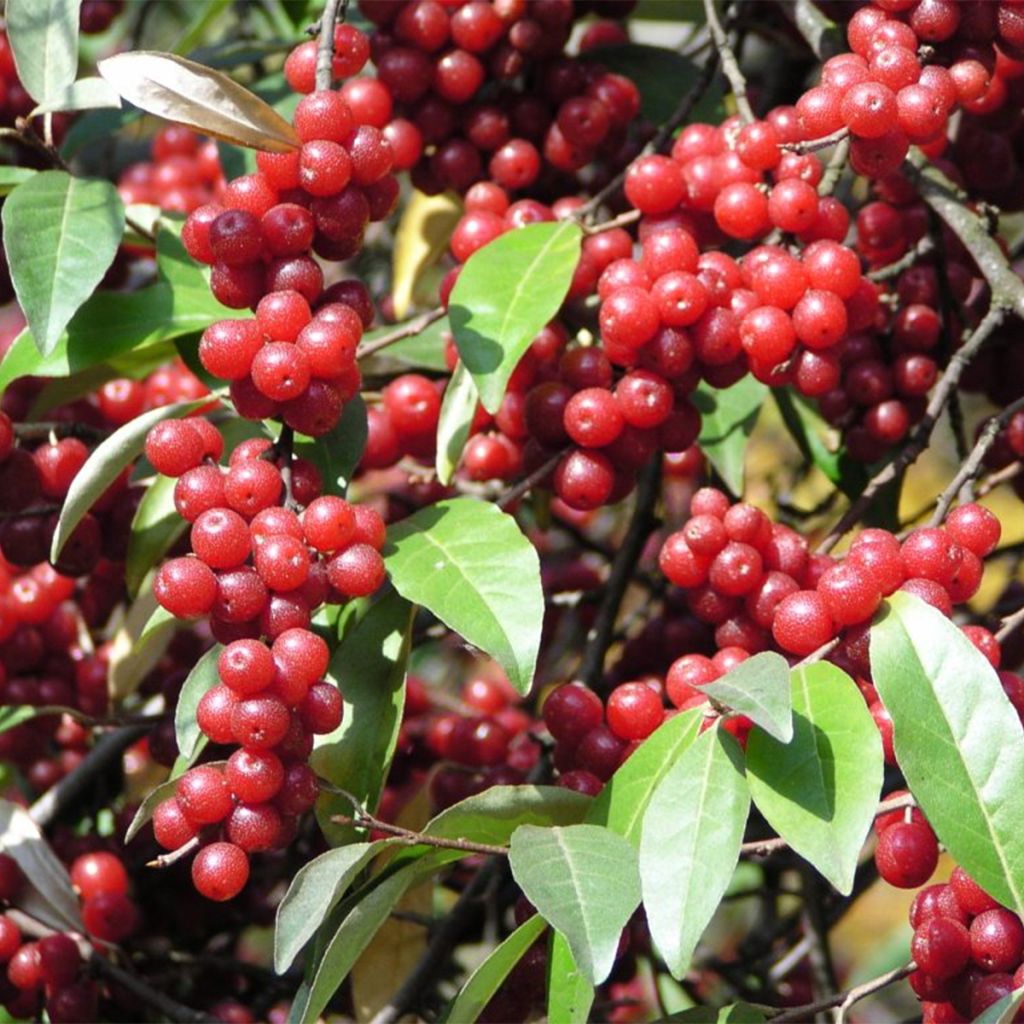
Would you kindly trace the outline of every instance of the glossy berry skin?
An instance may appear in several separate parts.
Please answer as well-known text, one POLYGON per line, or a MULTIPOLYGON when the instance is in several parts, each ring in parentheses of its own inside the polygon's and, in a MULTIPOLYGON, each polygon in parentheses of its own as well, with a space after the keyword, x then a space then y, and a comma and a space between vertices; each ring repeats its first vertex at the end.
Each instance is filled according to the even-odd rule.
POLYGON ((609 727, 614 734, 623 740, 640 740, 645 738, 660 725, 664 717, 664 708, 659 694, 644 682, 634 682, 620 685, 609 695, 606 713, 609 727))
POLYGON ((805 590, 787 596, 778 605, 772 627, 773 637, 784 650, 802 657, 810 654, 829 641, 835 633, 835 627, 825 599, 818 592, 805 590))
POLYGON ((103 893, 126 893, 128 888, 128 875, 123 863, 117 856, 111 853, 99 851, 82 855, 71 866, 70 875, 72 883, 78 891, 82 899, 86 900, 103 893))
POLYGON ((929 826, 911 821, 894 824, 883 832, 876 847, 875 858, 881 877, 890 884, 898 888, 915 888, 923 884, 933 873, 938 861, 938 844, 934 834, 929 826))
POLYGON ((543 719, 552 735, 557 741, 573 746, 594 728, 603 723, 604 711, 601 700, 591 689, 575 684, 568 684, 559 687, 550 693, 543 705, 543 719))
POLYGON ((915 931, 911 946, 911 954, 920 969, 933 977, 945 979, 953 977, 960 973, 967 964, 971 956, 971 938, 966 927, 961 923, 946 917, 932 917, 921 924, 915 931))
POLYGON ((249 864, 247 856, 242 849, 231 843, 217 842, 205 847, 198 852, 192 863, 192 880, 197 890, 206 898, 219 902, 231 899, 243 889, 249 877, 249 864))
POLYGON ((1024 951, 1024 927, 1018 917, 1010 911, 1000 907, 984 911, 973 920, 970 927, 970 948, 973 961, 988 972, 1011 971, 1019 965, 1024 951))

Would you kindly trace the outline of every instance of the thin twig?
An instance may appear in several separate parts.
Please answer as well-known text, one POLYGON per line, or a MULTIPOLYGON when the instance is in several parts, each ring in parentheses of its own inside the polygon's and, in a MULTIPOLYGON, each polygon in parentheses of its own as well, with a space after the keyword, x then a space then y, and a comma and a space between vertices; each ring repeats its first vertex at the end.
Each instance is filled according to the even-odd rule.
POLYGON ((416 846, 421 845, 460 851, 467 855, 508 856, 509 847, 482 843, 460 838, 451 839, 415 831, 385 822, 363 811, 353 816, 340 815, 332 816, 331 821, 336 824, 353 826, 383 832, 396 838, 404 845, 416 846))
POLYGON ((953 356, 934 390, 924 415, 906 444, 867 484, 860 495, 850 506, 835 526, 819 545, 817 551, 822 554, 830 551, 846 532, 856 524, 870 507, 879 491, 906 470, 926 448, 934 427, 967 366, 990 336, 1002 323, 1008 311, 1004 305, 993 305, 963 345, 953 356))
POLYGON ((956 474, 939 497, 928 526, 938 526, 944 519, 950 507, 959 494, 961 501, 970 500, 971 495, 961 494, 962 489, 980 474, 984 457, 995 442, 1000 432, 1017 412, 1024 408, 1024 396, 1010 404, 997 416, 988 421, 970 453, 956 474))
MULTIPOLYGON (((673 113, 644 148, 643 153, 647 155, 658 152, 673 136, 676 129, 686 121, 713 81, 718 64, 718 53, 713 49, 690 90, 684 95, 673 113)), ((625 167, 593 196, 573 212, 572 217, 582 220, 594 212, 622 186, 627 171, 625 167)))
POLYGON ((639 209, 630 209, 607 221, 591 225, 585 224, 581 225, 584 234, 589 235, 598 234, 616 228, 630 225, 640 220, 643 215, 639 209))
POLYGON ((818 194, 822 197, 830 196, 834 190, 846 166, 849 155, 850 145, 849 139, 845 139, 837 145, 830 158, 818 187, 818 194))
POLYGON ((401 325, 387 334, 369 341, 365 341, 357 348, 357 358, 363 358, 400 341, 419 334, 429 326, 446 315, 446 310, 442 307, 438 307, 401 325))
POLYGON ((552 456, 544 463, 515 485, 504 492, 495 503, 501 510, 506 510, 534 487, 544 481, 556 467, 568 449, 564 449, 552 456))
POLYGON ((587 638, 587 643, 577 678, 591 689, 599 690, 604 668, 606 654, 611 642, 623 597, 635 571, 643 547, 656 525, 655 508, 661 489, 661 458, 653 458, 641 473, 633 513, 625 536, 612 564, 602 601, 593 626, 587 638))
POLYGON ((770 1018, 773 1024, 799 1024, 806 1021, 818 1012, 840 1006, 840 1020, 851 1006, 870 995, 903 979, 916 969, 916 964, 911 963, 890 971, 862 984, 824 999, 787 1010, 770 1018))
POLYGON ((846 140, 849 136, 849 128, 843 127, 828 135, 813 139, 790 143, 784 143, 779 147, 784 150, 798 154, 803 154, 815 152, 828 148, 846 140))
POLYGON ((318 91, 330 90, 332 79, 332 65, 334 53, 334 30, 340 16, 347 4, 347 0, 326 0, 320 21, 315 76, 315 86, 318 91))
POLYGON ((721 64, 722 70, 729 82, 736 104, 737 110, 743 122, 749 124, 756 119, 747 96, 746 81, 728 39, 727 34, 719 19, 714 0, 704 0, 704 7, 706 18, 721 64))
POLYGON ((146 726, 132 725, 112 732, 102 737, 76 768, 36 800, 29 809, 29 815, 38 826, 45 827, 58 818, 65 808, 77 802, 83 790, 129 747, 149 731, 146 726))
POLYGON ((163 854, 148 862, 146 866, 151 868, 164 869, 171 866, 186 857, 199 848, 200 840, 198 836, 194 836, 180 847, 167 853, 163 854))
POLYGON ((1002 643, 1024 622, 1024 606, 1022 608, 1003 619, 995 635, 996 640, 1002 643))
POLYGON ((883 282, 897 277, 905 270, 915 265, 920 259, 934 251, 935 243, 931 236, 926 234, 921 237, 911 248, 899 258, 893 262, 868 272, 865 276, 873 282, 883 282))
POLYGON ((1002 468, 988 475, 980 481, 976 489, 976 497, 981 498, 1003 484, 1012 480, 1024 470, 1024 462, 1017 460, 1002 468))

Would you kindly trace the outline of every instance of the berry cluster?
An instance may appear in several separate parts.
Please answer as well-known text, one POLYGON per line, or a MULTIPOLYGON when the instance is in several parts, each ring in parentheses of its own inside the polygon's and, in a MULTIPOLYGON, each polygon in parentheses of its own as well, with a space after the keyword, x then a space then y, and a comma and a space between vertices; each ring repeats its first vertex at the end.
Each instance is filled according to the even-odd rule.
POLYGON ((201 837, 205 842, 192 865, 197 890, 215 900, 234 897, 248 880, 248 853, 285 846, 294 834, 296 817, 310 808, 317 795, 316 778, 304 762, 312 749, 313 735, 334 731, 341 719, 341 696, 335 684, 323 680, 329 659, 326 643, 309 629, 312 615, 326 601, 335 604, 374 593, 383 581, 384 522, 372 508, 322 494, 314 468, 301 460, 288 461, 294 503, 305 508, 299 516, 288 504, 281 470, 274 462, 269 440, 245 441, 232 452, 227 469, 217 464, 224 451, 220 434, 207 419, 193 418, 161 422, 147 436, 146 455, 157 471, 176 479, 175 509, 191 524, 191 554, 163 563, 153 583, 158 602, 181 619, 208 616, 213 637, 226 645, 218 657, 219 684, 205 694, 196 710, 199 727, 213 743, 239 745, 223 769, 202 765, 181 776, 175 798, 160 805, 153 818, 157 842, 171 851, 201 837), (214 825, 222 826, 224 841, 206 842, 214 825))
POLYGON ((121 172, 116 186, 124 204, 141 203, 159 205, 162 210, 187 214, 214 201, 225 185, 223 172, 216 143, 202 138, 186 127, 174 124, 161 127, 150 144, 151 160, 131 164, 121 172))
MULTIPOLYGON (((363 0, 360 10, 378 26, 370 41, 378 78, 402 113, 401 138, 408 136, 410 157, 415 132, 417 155, 411 163, 413 184, 430 195, 448 189, 463 193, 483 177, 514 193, 532 189, 562 195, 572 190, 578 172, 597 161, 603 166, 592 173, 595 180, 618 169, 637 151, 627 132, 639 112, 639 93, 632 81, 597 64, 562 55, 575 19, 586 13, 586 5, 564 0, 517 1, 492 4, 477 0, 454 7, 432 0, 397 3, 363 0), (537 80, 534 88, 522 85, 537 80)), ((581 48, 622 40, 624 33, 614 22, 592 27, 581 48)), ((617 17, 627 14, 633 3, 597 4, 604 16, 617 17)))
MULTIPOLYGON (((97 1019, 98 990, 95 982, 86 975, 80 940, 68 933, 52 932, 30 941, 25 940, 15 920, 10 915, 0 915, 0 964, 5 968, 0 983, 0 1001, 15 1018, 37 1019, 42 1004, 49 1019, 57 1024, 83 1024, 97 1019)), ((88 935, 102 942, 117 943, 131 935, 138 926, 138 910, 128 894, 129 879, 122 861, 110 852, 92 852, 77 857, 70 866, 70 877, 82 903, 82 918, 88 935)), ((9 904, 17 901, 27 883, 17 862, 7 854, 0 854, 0 903, 9 904)))
MULTIPOLYGON (((914 930, 911 950, 917 969, 908 979, 921 1004, 924 1022, 971 1020, 1024 983, 1024 925, 1018 915, 996 902, 959 866, 954 869, 948 883, 929 886, 918 893, 910 909, 910 923, 914 930)), ((895 828, 903 832, 888 845, 909 848, 921 838, 911 838, 911 829, 922 826, 911 823, 895 823, 879 836, 879 847, 895 828)))

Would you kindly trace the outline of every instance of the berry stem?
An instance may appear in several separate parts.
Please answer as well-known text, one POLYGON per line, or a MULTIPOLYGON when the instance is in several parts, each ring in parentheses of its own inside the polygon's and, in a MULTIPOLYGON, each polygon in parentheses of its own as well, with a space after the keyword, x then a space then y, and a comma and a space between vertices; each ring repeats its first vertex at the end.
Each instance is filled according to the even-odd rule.
POLYGON ((397 327, 389 333, 360 345, 357 351, 357 358, 363 358, 400 341, 418 334, 446 315, 446 310, 442 307, 437 307, 397 327))
POLYGON ((152 868, 163 869, 171 866, 179 860, 186 857, 199 848, 200 842, 199 837, 195 836, 177 849, 165 854, 160 855, 151 861, 147 862, 146 866, 152 868))
POLYGON ((852 988, 812 1003, 790 1009, 770 1018, 773 1024, 788 1024, 792 1022, 805 1021, 818 1012, 836 1007, 840 1007, 837 1021, 842 1021, 848 1009, 861 1000, 905 978, 916 969, 916 964, 911 962, 852 988))
POLYGON ((348 0, 326 0, 320 22, 317 53, 315 80, 317 90, 330 90, 332 76, 332 63, 334 51, 334 30, 338 20, 343 20, 348 0))
POLYGON ((407 846, 425 845, 438 848, 456 850, 471 855, 481 854, 483 855, 508 856, 508 847, 474 842, 470 840, 460 838, 448 839, 429 835, 400 827, 380 820, 365 812, 360 812, 353 816, 339 815, 333 816, 331 820, 336 824, 347 825, 379 831, 394 837, 407 846))
POLYGON ((735 54, 732 49, 726 32, 720 20, 713 0, 704 0, 704 8, 709 28, 722 66, 722 70, 729 82, 740 116, 744 123, 748 124, 754 121, 755 117, 747 96, 746 80, 740 68, 735 54))
POLYGON ((970 453, 956 474, 939 497, 928 525, 933 527, 941 524, 954 500, 967 501, 972 500, 973 482, 981 472, 984 456, 995 442, 1000 432, 1018 411, 1024 408, 1024 396, 1010 404, 997 416, 989 420, 970 453))
POLYGON ((848 128, 845 126, 825 136, 804 141, 784 144, 781 148, 786 151, 801 154, 816 152, 831 147, 848 139, 850 134, 848 128))
POLYGON ((818 546, 818 553, 828 553, 847 531, 855 525, 868 510, 879 491, 913 464, 927 445, 935 425, 957 386, 966 367, 984 344, 1005 319, 1009 307, 994 304, 979 324, 953 356, 934 390, 924 415, 908 442, 895 456, 872 477, 857 500, 853 502, 838 522, 818 546))

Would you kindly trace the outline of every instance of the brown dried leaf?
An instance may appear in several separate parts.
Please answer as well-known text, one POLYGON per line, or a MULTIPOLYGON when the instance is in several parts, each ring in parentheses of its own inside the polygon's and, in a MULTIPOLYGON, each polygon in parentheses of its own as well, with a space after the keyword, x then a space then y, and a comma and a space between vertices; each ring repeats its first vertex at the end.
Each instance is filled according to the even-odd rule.
POLYGON ((146 112, 192 127, 210 136, 251 148, 273 152, 288 152, 299 148, 300 141, 291 125, 263 100, 221 72, 173 54, 151 51, 135 51, 117 54, 99 62, 98 71, 124 98, 146 112))

